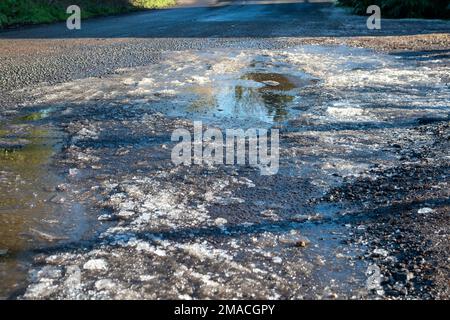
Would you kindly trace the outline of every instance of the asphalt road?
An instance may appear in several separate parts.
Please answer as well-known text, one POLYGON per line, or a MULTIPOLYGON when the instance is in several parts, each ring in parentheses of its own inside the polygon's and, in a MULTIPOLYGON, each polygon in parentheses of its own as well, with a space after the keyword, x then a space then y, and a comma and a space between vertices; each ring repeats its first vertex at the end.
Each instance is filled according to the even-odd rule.
POLYGON ((448 27, 448 23, 442 22, 423 22, 419 24, 412 20, 407 21, 385 20, 381 30, 367 30, 364 17, 354 17, 350 19, 343 9, 339 10, 334 7, 333 1, 320 0, 314 1, 301 1, 280 1, 229 1, 213 3, 199 2, 188 7, 184 6, 169 9, 148 11, 132 14, 82 21, 82 30, 68 30, 63 23, 29 28, 1 33, 0 38, 9 39, 39 39, 94 38, 136 38, 233 37, 293 37, 348 36, 377 35, 424 34, 441 31, 448 27))
MULTIPOLYGON (((38 161, 32 167, 24 157, 6 161, 0 173, 6 189, 20 198, 27 184, 35 198, 58 207, 54 216, 36 220, 20 211, 2 210, 6 217, 24 220, 3 226, 12 241, 0 247, 12 265, 0 266, 0 275, 9 274, 0 290, 0 297, 13 297, 25 293, 26 298, 247 298, 332 298, 371 297, 365 290, 367 264, 377 262, 387 280, 379 296, 413 298, 448 297, 446 265, 449 251, 441 245, 440 235, 448 235, 448 166, 447 145, 449 22, 417 20, 383 20, 381 31, 367 30, 365 17, 354 16, 327 1, 263 2, 196 2, 173 8, 83 21, 81 31, 68 31, 63 23, 0 32, 0 126, 4 146, 30 143, 38 161), (201 166, 173 168, 170 158, 170 133, 180 125, 189 125, 189 118, 167 116, 167 110, 211 103, 211 97, 238 97, 243 88, 236 83, 263 70, 263 74, 287 73, 276 81, 302 78, 299 69, 318 78, 295 92, 302 99, 248 88, 267 112, 290 116, 282 127, 282 173, 267 179, 247 168, 221 167, 216 170, 201 166), (14 254, 28 252, 37 238, 57 245, 52 252, 36 256, 32 263, 32 284, 26 278, 31 259, 19 261, 14 254), (86 225, 88 237, 98 230, 89 220, 111 227, 102 239, 91 238, 84 252, 75 227, 86 225), (192 84, 202 98, 191 102, 192 91, 183 91, 179 84, 192 84), (58 243, 58 230, 64 236, 75 233, 70 246, 58 243), (222 72, 235 87, 230 90, 211 70, 222 72), (49 171, 65 182, 51 181, 49 171), (55 155, 50 158, 48 146, 54 147, 55 155), (346 215, 349 208, 362 215, 346 215), (399 224, 404 238, 396 237, 399 224), (213 82, 212 89, 201 81, 213 82), (41 164, 51 162, 50 170, 41 164), (426 218, 415 214, 426 211, 426 218), (383 219, 389 219, 390 230, 383 219)), ((220 115, 233 104, 219 98, 218 125, 228 125, 220 115)))

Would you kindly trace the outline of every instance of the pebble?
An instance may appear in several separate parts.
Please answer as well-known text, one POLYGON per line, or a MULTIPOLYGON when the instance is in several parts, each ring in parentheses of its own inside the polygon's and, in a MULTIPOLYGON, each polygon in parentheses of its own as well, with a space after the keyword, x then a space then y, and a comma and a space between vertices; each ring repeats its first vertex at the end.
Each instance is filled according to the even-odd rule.
POLYGON ((68 188, 67 184, 59 184, 56 188, 57 191, 64 192, 68 190, 68 188))
POLYGON ((305 247, 309 245, 310 244, 310 240, 306 238, 303 238, 301 239, 296 242, 296 246, 299 247, 305 247))

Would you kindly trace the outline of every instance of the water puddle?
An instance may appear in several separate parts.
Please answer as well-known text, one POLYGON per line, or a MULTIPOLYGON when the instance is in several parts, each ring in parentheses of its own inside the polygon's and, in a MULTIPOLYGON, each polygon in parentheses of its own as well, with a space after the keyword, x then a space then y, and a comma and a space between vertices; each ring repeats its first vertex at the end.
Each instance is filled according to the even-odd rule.
POLYGON ((270 124, 282 122, 287 120, 293 116, 295 103, 301 97, 299 92, 300 88, 314 84, 316 80, 308 80, 284 74, 265 72, 249 72, 236 79, 222 79, 216 80, 213 84, 204 86, 194 86, 191 90, 197 96, 191 103, 187 105, 186 111, 195 114, 201 114, 218 118, 245 119, 252 121, 259 121, 270 124))
POLYGON ((48 111, 44 110, 16 117, 8 122, 0 123, 0 279, 0 298, 8 298, 14 296, 26 284, 26 276, 33 249, 43 249, 65 241, 69 241, 79 238, 84 225, 80 206, 69 204, 65 196, 63 185, 64 179, 55 173, 51 165, 52 156, 59 150, 60 134, 49 125, 38 122, 45 118, 48 111))

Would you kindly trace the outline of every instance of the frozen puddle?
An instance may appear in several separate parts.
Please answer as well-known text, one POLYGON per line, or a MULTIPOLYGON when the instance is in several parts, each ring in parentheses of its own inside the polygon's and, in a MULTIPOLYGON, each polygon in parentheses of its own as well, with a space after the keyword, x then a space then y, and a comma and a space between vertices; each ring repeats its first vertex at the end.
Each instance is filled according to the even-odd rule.
POLYGON ((445 81, 449 66, 439 64, 434 68, 415 64, 390 55, 376 54, 369 50, 344 47, 307 46, 286 50, 226 50, 207 52, 192 52, 170 53, 157 65, 136 69, 120 70, 118 75, 100 79, 86 79, 49 88, 36 94, 41 103, 68 104, 96 103, 113 108, 131 108, 135 106, 143 107, 169 115, 200 119, 236 126, 270 125, 303 115, 310 121, 340 125, 345 122, 366 122, 376 126, 423 117, 447 117, 448 85, 445 81))
POLYGON ((365 248, 343 245, 349 229, 334 221, 352 209, 313 203, 346 178, 366 175, 371 166, 395 166, 398 156, 390 150, 397 136, 408 135, 407 128, 416 122, 447 119, 450 93, 446 79, 450 68, 443 63, 435 68, 367 50, 344 47, 306 46, 283 50, 220 50, 167 53, 161 63, 143 68, 120 70, 115 75, 100 79, 92 78, 40 89, 34 93, 34 106, 53 106, 56 110, 48 116, 60 122, 70 136, 68 161, 80 171, 78 183, 86 184, 88 197, 99 199, 99 207, 108 209, 98 218, 111 224, 95 243, 85 251, 69 250, 46 256, 30 273, 30 283, 25 298, 310 298, 365 297, 365 263, 357 258, 365 248), (170 133, 174 128, 191 124, 191 120, 203 120, 208 125, 243 128, 276 126, 282 129, 280 173, 271 177, 262 177, 245 167, 172 166, 170 162, 170 133))
POLYGON ((313 80, 300 80, 293 77, 281 74, 260 72, 262 73, 246 73, 238 80, 222 80, 218 83, 214 82, 206 86, 194 86, 192 90, 196 97, 194 101, 187 107, 186 111, 212 117, 235 119, 238 121, 245 119, 252 121, 258 120, 264 123, 273 123, 285 121, 292 116, 292 109, 300 93, 298 89, 302 86, 313 84, 313 80))

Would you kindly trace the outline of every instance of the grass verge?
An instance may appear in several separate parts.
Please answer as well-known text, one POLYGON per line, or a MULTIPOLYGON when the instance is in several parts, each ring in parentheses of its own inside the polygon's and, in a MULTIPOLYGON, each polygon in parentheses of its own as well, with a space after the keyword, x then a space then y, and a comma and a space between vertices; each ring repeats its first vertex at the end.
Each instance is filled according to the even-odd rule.
POLYGON ((0 28, 18 25, 48 23, 66 20, 69 15, 66 12, 67 7, 73 4, 78 5, 81 9, 82 18, 88 18, 98 16, 103 16, 116 14, 144 9, 151 9, 162 8, 174 5, 177 0, 0 0, 0 28))
POLYGON ((338 3, 343 6, 352 7, 356 14, 365 15, 367 8, 371 5, 378 5, 381 9, 381 13, 383 17, 392 18, 429 18, 450 19, 450 4, 448 0, 339 0, 338 3))

